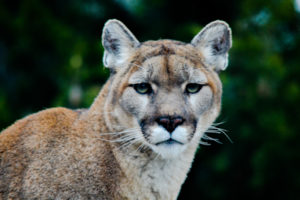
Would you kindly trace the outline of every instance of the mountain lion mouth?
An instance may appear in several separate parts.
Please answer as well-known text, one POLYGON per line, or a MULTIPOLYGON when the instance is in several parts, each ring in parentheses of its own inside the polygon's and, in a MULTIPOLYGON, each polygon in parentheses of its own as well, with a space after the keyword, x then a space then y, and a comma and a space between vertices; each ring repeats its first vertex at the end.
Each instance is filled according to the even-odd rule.
POLYGON ((164 145, 171 145, 176 144, 185 145, 183 143, 178 141, 171 138, 167 139, 169 140, 165 140, 161 142, 159 142, 155 144, 157 146, 166 144, 164 145))

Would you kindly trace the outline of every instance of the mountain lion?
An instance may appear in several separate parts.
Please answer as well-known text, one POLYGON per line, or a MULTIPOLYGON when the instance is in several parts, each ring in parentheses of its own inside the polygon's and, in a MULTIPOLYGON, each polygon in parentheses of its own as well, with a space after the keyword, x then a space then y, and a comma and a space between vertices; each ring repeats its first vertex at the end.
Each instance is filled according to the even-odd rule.
POLYGON ((169 200, 176 199, 193 161, 195 152, 204 133, 212 124, 220 112, 222 87, 218 74, 227 67, 228 59, 228 52, 231 47, 231 31, 228 25, 222 21, 214 21, 206 26, 188 43, 171 40, 163 40, 139 42, 123 23, 117 20, 109 20, 103 28, 102 41, 104 48, 103 64, 111 70, 112 74, 89 109, 74 110, 59 108, 48 109, 26 117, 20 120, 0 133, 0 199, 130 199, 134 200, 154 199, 169 200))

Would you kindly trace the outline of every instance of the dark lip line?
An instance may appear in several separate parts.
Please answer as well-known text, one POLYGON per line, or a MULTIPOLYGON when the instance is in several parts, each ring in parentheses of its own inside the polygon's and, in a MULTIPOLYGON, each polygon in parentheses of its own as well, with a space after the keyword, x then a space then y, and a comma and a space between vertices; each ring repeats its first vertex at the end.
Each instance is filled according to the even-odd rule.
POLYGON ((161 142, 155 143, 156 146, 157 144, 157 146, 165 143, 172 142, 182 145, 185 145, 183 143, 178 141, 171 138, 167 139, 169 140, 165 140, 161 142))

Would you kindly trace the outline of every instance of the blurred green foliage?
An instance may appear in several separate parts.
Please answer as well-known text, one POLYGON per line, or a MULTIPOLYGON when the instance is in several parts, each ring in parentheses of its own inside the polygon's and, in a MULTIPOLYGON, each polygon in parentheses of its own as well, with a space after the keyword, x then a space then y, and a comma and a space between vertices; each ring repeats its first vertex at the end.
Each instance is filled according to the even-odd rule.
POLYGON ((300 10, 297 10, 297 0, 271 0, 267 1, 253 0, 204 1, 197 5, 191 0, 180 1, 168 0, 101 0, 68 0, 64 1, 52 0, 37 0, 9 1, 1 0, 0 5, 0 131, 17 119, 42 109, 55 106, 64 106, 73 108, 90 106, 109 74, 102 64, 101 30, 105 21, 111 18, 117 18, 124 22, 140 40, 167 38, 189 42, 202 26, 216 19, 224 19, 232 26, 233 36, 233 47, 230 53, 230 63, 228 69, 220 74, 224 86, 223 103, 223 111, 218 121, 225 121, 220 127, 228 130, 228 134, 235 143, 231 144, 224 135, 210 135, 220 139, 224 144, 222 145, 212 142, 211 146, 201 146, 187 180, 182 189, 179 199, 203 199, 207 200, 220 199, 297 199, 300 191, 300 122, 300 109, 297 105, 300 101, 300 10))

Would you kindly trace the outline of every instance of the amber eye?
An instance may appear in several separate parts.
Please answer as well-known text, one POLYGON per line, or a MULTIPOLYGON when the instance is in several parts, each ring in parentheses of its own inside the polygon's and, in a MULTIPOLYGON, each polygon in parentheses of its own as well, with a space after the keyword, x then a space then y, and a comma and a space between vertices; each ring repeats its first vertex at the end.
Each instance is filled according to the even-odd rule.
POLYGON ((148 94, 152 93, 152 89, 150 84, 148 83, 138 83, 140 84, 136 84, 132 85, 134 89, 135 89, 137 93, 142 94, 148 94))
POLYGON ((191 84, 187 84, 186 89, 186 93, 193 94, 199 92, 200 90, 203 86, 204 85, 193 83, 189 83, 191 84))

